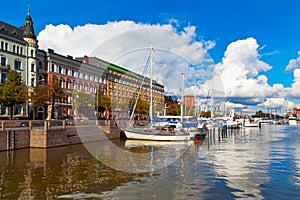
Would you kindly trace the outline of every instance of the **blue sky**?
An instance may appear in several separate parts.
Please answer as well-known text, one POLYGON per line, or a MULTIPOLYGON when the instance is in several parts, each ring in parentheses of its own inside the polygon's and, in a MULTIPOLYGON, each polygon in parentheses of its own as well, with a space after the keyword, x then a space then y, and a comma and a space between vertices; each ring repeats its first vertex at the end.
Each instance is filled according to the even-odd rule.
MULTIPOLYGON (((271 86, 276 83, 280 83, 285 87, 290 87, 293 82, 294 78, 293 72, 286 72, 285 69, 291 59, 297 59, 300 48, 300 29, 298 23, 300 16, 300 1, 294 0, 247 0, 200 0, 172 1, 168 0, 162 1, 155 0, 149 1, 140 1, 90 0, 80 1, 76 0, 26 1, 12 1, 2 2, 1 20, 19 27, 23 22, 27 13, 27 6, 30 5, 31 13, 34 22, 35 30, 37 35, 49 24, 57 25, 62 24, 66 24, 73 28, 79 25, 83 26, 87 24, 97 24, 102 25, 108 22, 115 22, 123 20, 129 20, 136 23, 151 24, 166 24, 170 23, 170 19, 176 19, 176 31, 182 31, 184 27, 191 26, 195 27, 194 41, 214 41, 216 45, 207 52, 216 64, 221 62, 228 45, 238 40, 243 40, 250 37, 255 38, 259 46, 259 59, 272 67, 271 69, 259 71, 259 75, 264 75, 268 78, 267 83, 271 86)), ((297 103, 297 98, 292 99, 297 103)))

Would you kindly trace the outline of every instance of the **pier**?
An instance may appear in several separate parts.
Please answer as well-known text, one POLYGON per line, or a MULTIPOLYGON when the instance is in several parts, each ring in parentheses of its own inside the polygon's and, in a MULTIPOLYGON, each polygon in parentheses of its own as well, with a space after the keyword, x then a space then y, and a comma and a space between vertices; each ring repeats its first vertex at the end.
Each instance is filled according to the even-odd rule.
POLYGON ((99 140, 119 138, 120 136, 120 130, 113 120, 89 120, 81 122, 77 122, 64 120, 34 120, 30 121, 10 120, 0 121, 0 151, 12 150, 26 148, 45 148, 62 146, 74 144, 79 144, 85 142, 93 142, 99 140))

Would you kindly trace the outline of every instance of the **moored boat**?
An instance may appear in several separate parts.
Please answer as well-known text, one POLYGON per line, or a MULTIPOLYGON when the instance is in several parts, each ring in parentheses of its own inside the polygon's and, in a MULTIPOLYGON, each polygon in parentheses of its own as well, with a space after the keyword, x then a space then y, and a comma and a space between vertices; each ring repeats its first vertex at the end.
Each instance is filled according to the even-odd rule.
MULTIPOLYGON (((150 79, 150 103, 149 114, 150 122, 148 126, 135 126, 131 125, 131 126, 125 128, 124 133, 128 139, 148 140, 165 141, 185 141, 189 140, 194 139, 196 134, 203 135, 204 133, 202 128, 195 127, 195 129, 191 127, 186 128, 182 127, 183 119, 182 110, 183 112, 183 108, 181 105, 181 112, 180 123, 177 119, 173 125, 170 121, 162 122, 167 124, 164 126, 160 125, 161 121, 155 122, 159 124, 158 126, 155 126, 152 114, 152 75, 150 74, 151 78, 150 79)), ((152 72, 153 58, 153 52, 155 51, 151 47, 150 60, 150 72, 152 72)), ((132 113, 134 113, 134 105, 132 113)), ((190 127, 192 125, 189 123, 190 127)), ((183 76, 184 78, 184 73, 183 76)), ((131 123, 131 118, 130 121, 131 123)))
POLYGON ((297 121, 296 117, 290 116, 288 120, 289 125, 297 125, 297 121))

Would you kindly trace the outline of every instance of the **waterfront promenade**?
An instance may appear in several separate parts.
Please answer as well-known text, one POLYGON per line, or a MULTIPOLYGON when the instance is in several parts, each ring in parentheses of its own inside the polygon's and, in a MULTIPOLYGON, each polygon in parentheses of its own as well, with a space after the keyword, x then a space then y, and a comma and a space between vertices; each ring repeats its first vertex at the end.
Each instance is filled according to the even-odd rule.
POLYGON ((113 121, 108 120, 93 120, 79 121, 57 120, 4 120, 0 122, 0 151, 12 150, 16 149, 29 148, 44 148, 61 146, 73 144, 78 144, 84 142, 93 142, 95 141, 110 138, 108 139, 119 138, 120 136, 120 130, 113 121), (80 135, 78 134, 80 131, 80 135))

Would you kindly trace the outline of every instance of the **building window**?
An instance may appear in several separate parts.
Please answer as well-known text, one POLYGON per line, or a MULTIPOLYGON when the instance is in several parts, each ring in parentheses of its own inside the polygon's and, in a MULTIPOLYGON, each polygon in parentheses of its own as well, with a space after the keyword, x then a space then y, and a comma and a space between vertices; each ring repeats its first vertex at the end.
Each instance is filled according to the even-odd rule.
POLYGON ((60 78, 60 82, 61 88, 64 88, 64 79, 62 78, 60 78))
POLYGON ((16 50, 18 51, 16 53, 20 54, 19 53, 19 46, 17 46, 16 50))
POLYGON ((13 53, 15 53, 15 49, 17 49, 15 47, 17 46, 13 45, 13 53))
POLYGON ((5 42, 1 41, 1 49, 4 49, 4 43, 5 42))
POLYGON ((12 114, 16 115, 20 115, 21 113, 22 107, 20 105, 16 105, 15 107, 14 105, 14 113, 12 114))
POLYGON ((20 47, 20 54, 23 55, 23 47, 20 47))
POLYGON ((17 70, 21 70, 21 61, 17 60, 15 60, 14 63, 14 69, 17 70))
POLYGON ((68 67, 67 69, 66 67, 65 74, 68 75, 69 71, 68 67))
POLYGON ((8 74, 4 73, 1 73, 1 84, 4 84, 5 78, 6 80, 6 75, 8 74))
MULTIPOLYGON (((66 95, 66 102, 64 103, 69 103, 69 95, 66 95)), ((67 111, 67 113, 68 113, 68 112, 67 111)))
POLYGON ((35 79, 33 78, 31 78, 31 86, 32 86, 36 85, 33 83, 35 83, 35 79))
POLYGON ((6 66, 6 58, 5 57, 1 57, 1 66, 6 66))
POLYGON ((69 89, 70 81, 71 80, 67 79, 66 84, 66 89, 69 89))
POLYGON ((76 82, 77 81, 73 80, 72 85, 72 89, 75 90, 76 88, 76 82))
POLYGON ((33 57, 34 57, 34 50, 31 50, 30 52, 30 56, 33 57))
POLYGON ((8 43, 5 43, 5 50, 8 51, 8 43))
POLYGON ((75 77, 75 70, 72 70, 72 77, 75 77))
POLYGON ((6 106, 2 105, 1 106, 1 115, 7 114, 6 113, 6 106))
POLYGON ((51 71, 54 72, 55 72, 55 65, 52 63, 51 71))
POLYGON ((62 67, 60 65, 58 68, 58 73, 62 74, 62 67))
POLYGON ((34 72, 35 70, 35 65, 33 64, 31 64, 31 72, 34 72))

